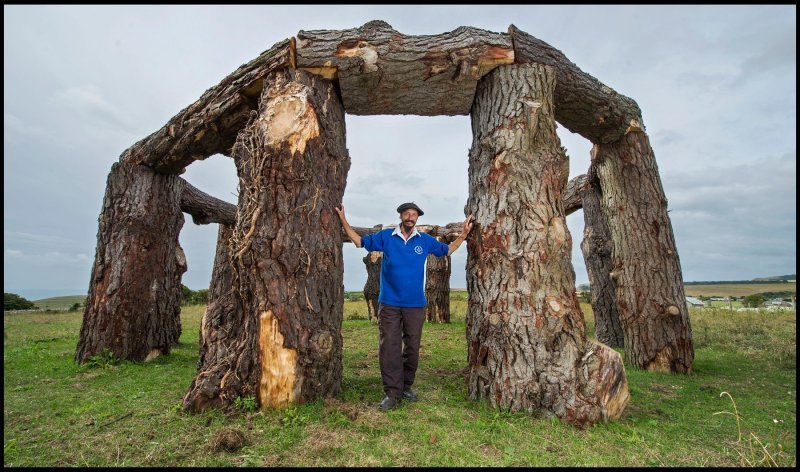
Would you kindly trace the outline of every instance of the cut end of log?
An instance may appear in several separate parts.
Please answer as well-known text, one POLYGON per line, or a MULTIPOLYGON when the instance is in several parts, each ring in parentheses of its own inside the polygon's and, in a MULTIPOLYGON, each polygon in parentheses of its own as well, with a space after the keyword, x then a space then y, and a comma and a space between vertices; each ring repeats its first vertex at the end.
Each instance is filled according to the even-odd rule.
POLYGON ((306 92, 302 90, 289 90, 287 94, 274 98, 267 103, 264 112, 259 120, 267 139, 267 143, 275 148, 283 143, 287 143, 293 155, 297 152, 303 153, 309 140, 320 135, 320 128, 315 111, 307 96, 306 92))
POLYGON ((675 316, 680 314, 680 310, 677 306, 671 305, 666 310, 669 315, 675 316))
POLYGON ((293 403, 298 399, 295 391, 297 363, 297 350, 283 347, 284 337, 280 331, 278 321, 270 309, 260 314, 259 346, 261 353, 260 361, 261 367, 261 376, 259 384, 259 400, 262 408, 271 407, 275 408, 286 406, 293 403))

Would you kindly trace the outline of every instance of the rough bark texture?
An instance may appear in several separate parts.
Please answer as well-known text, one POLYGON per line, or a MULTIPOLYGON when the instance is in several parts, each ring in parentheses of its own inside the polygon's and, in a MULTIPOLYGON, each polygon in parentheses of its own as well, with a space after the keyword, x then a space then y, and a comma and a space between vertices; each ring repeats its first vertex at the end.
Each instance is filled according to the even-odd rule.
POLYGON ((426 271, 425 294, 427 304, 425 308, 425 314, 427 322, 444 323, 450 323, 450 286, 451 264, 451 256, 437 257, 429 255, 426 262, 426 271))
POLYGON ((595 321, 595 337, 601 342, 613 347, 623 347, 625 342, 616 303, 614 282, 609 275, 613 269, 612 258, 613 242, 603 213, 600 204, 600 197, 601 191, 594 167, 590 166, 589 172, 584 179, 584 184, 580 193, 583 205, 583 214, 585 223, 581 247, 591 288, 591 303, 595 321))
POLYGON ((464 115, 469 113, 477 81, 496 66, 515 62, 510 36, 470 27, 460 27, 450 32, 437 35, 409 36, 398 33, 387 22, 372 21, 358 28, 343 30, 300 31, 297 36, 297 67, 331 78, 337 78, 347 113, 358 115, 385 114, 442 115, 464 115))
POLYGON ((586 183, 586 175, 584 174, 569 180, 565 190, 562 194, 562 200, 565 216, 569 215, 582 208, 583 205, 582 200, 582 190, 586 183))
POLYGON ((294 64, 294 38, 278 43, 248 63, 241 66, 215 86, 209 89, 194 103, 184 109, 167 122, 162 128, 136 143, 121 155, 120 161, 147 165, 163 173, 181 173, 185 167, 195 160, 201 160, 218 153, 229 155, 238 133, 246 126, 252 112, 257 109, 265 78, 271 72, 294 64))
MULTIPOLYGON (((232 236, 232 286, 243 313, 239 340, 228 355, 230 368, 218 385, 222 403, 229 403, 238 396, 255 396, 262 407, 277 407, 337 394, 341 387, 342 363, 342 339, 341 335, 343 284, 340 223, 332 207, 340 204, 350 163, 345 144, 344 110, 330 81, 304 72, 287 69, 270 74, 266 80, 257 118, 239 136, 233 152, 240 181, 240 194, 237 223, 232 236)), ((201 367, 198 378, 215 366, 201 367)), ((189 398, 202 398, 190 391, 189 398)), ((202 405, 193 404, 192 409, 202 409, 202 405)))
POLYGON ((200 225, 214 223, 220 223, 231 227, 235 225, 236 221, 236 206, 224 201, 211 196, 199 190, 181 178, 179 179, 183 181, 183 190, 180 202, 181 210, 191 215, 194 223, 200 225))
POLYGON ((185 257, 178 241, 178 236, 184 221, 179 202, 182 191, 182 183, 177 176, 158 174, 143 166, 115 162, 109 174, 103 205, 99 219, 96 253, 75 358, 80 364, 107 348, 119 359, 145 361, 170 352, 170 345, 177 343, 181 333, 180 315, 181 289, 181 277, 187 268, 185 257))
POLYGON ((370 321, 377 320, 380 288, 380 276, 382 260, 382 252, 378 251, 372 251, 362 259, 365 264, 367 272, 367 279, 363 290, 368 310, 368 316, 370 321))
POLYGON ((616 300, 624 336, 626 364, 642 369, 682 373, 690 373, 694 356, 691 328, 685 298, 681 267, 667 210, 667 202, 661 183, 654 154, 646 134, 639 130, 629 133, 617 143, 593 146, 592 155, 602 190, 601 202, 613 243, 613 268, 611 275, 616 285, 616 300))
POLYGON ((500 66, 486 76, 478 86, 472 112, 473 143, 469 156, 469 198, 466 211, 476 216, 476 225, 468 240, 467 280, 469 293, 467 324, 468 365, 466 371, 470 399, 487 399, 494 407, 558 417, 573 424, 583 426, 619 417, 629 398, 627 382, 620 355, 610 348, 586 338, 583 318, 575 292, 574 273, 571 264, 571 240, 560 200, 567 183, 568 162, 556 134, 552 99, 555 77, 552 67, 533 65, 500 66))
POLYGON ((233 227, 220 224, 211 281, 209 289, 207 307, 201 322, 199 338, 199 357, 197 367, 197 374, 183 400, 183 410, 198 412, 210 407, 217 407, 229 404, 241 393, 237 390, 231 390, 225 386, 224 377, 237 370, 235 363, 239 358, 236 354, 239 350, 240 343, 246 338, 244 313, 238 299, 232 289, 232 243, 233 227))
POLYGON ((618 93, 583 71, 560 51, 511 25, 508 30, 513 40, 516 63, 538 63, 553 66, 556 74, 556 84, 554 96, 556 120, 570 131, 577 133, 594 143, 612 143, 621 138, 630 127, 642 128, 641 111, 634 100, 618 93))

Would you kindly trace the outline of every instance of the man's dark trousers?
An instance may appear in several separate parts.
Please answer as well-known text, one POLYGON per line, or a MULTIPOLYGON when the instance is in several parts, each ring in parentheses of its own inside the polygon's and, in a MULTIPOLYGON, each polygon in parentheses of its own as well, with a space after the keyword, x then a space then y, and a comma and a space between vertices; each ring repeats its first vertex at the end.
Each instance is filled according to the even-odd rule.
POLYGON ((425 315, 425 307, 399 307, 380 304, 378 312, 379 342, 379 360, 385 395, 400 399, 402 392, 413 384, 418 365, 421 336, 425 315))

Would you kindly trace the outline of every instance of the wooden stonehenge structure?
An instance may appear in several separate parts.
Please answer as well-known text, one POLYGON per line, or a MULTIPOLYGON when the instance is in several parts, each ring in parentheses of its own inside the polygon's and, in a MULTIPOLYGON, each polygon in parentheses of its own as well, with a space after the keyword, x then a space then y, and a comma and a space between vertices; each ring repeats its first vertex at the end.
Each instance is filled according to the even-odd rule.
MULTIPOLYGON (((347 30, 302 31, 244 64, 150 135, 129 147, 111 167, 99 223, 97 247, 75 360, 82 363, 106 348, 122 359, 145 361, 169 352, 180 336, 181 277, 188 266, 177 239, 187 212, 196 224, 220 224, 207 309, 201 323, 197 373, 182 402, 187 412, 231 405, 239 397, 254 397, 264 409, 336 395, 342 388, 343 232, 333 207, 341 204, 351 160, 345 145, 345 114, 471 115, 473 139, 469 155, 469 196, 464 211, 477 219, 467 241, 467 281, 468 289, 466 385, 469 397, 502 409, 555 417, 580 426, 619 418, 630 396, 621 354, 604 344, 587 337, 576 294, 571 257, 572 239, 566 224, 567 209, 583 208, 586 225, 583 247, 592 288, 592 302, 600 318, 613 311, 614 320, 598 321, 598 331, 611 332, 625 349, 624 364, 632 368, 683 373, 691 371, 694 353, 679 260, 654 155, 637 104, 578 68, 555 48, 511 25, 506 34, 465 27, 438 35, 406 36, 380 20, 347 30), (179 176, 188 165, 216 154, 233 157, 239 179, 238 205, 231 205, 204 194, 179 176), (556 135, 556 122, 593 142, 590 170, 568 185, 568 158, 556 135)), ((419 228, 448 241, 460 231, 459 224, 419 228)))

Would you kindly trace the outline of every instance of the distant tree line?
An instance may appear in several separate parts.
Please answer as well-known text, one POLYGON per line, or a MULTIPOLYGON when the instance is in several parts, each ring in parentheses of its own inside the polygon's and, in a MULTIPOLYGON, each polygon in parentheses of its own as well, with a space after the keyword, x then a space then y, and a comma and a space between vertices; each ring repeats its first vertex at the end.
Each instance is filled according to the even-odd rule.
POLYGON ((734 281, 704 281, 684 282, 684 285, 705 285, 738 284, 767 284, 784 283, 788 283, 788 280, 784 279, 774 279, 772 280, 760 280, 740 281, 742 280, 734 281))
POLYGON ((12 293, 4 293, 4 311, 19 310, 36 309, 37 307, 34 303, 16 294, 12 293))
POLYGON ((182 306, 193 305, 200 305, 207 304, 208 300, 208 289, 203 289, 194 291, 182 284, 182 306))

